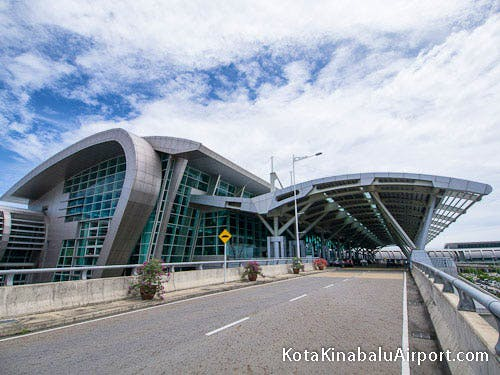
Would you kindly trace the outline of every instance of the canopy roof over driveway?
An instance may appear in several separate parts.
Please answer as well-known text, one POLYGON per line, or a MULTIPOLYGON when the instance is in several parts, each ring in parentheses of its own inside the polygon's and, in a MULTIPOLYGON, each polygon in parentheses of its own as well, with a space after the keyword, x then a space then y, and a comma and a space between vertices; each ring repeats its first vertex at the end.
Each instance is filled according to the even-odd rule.
MULTIPOLYGON (((346 241, 353 246, 371 249, 397 244, 407 256, 413 249, 421 249, 461 216, 476 202, 492 191, 491 186, 482 183, 447 177, 418 174, 398 173, 364 173, 329 177, 305 182, 296 185, 296 190, 299 212, 299 221, 301 236, 312 230, 323 235, 326 239, 346 241)), ((191 202, 200 206, 237 210, 259 214, 273 236, 281 235, 286 232, 293 236, 290 227, 294 222, 294 188, 290 186, 251 198, 240 198, 197 195, 192 197, 191 202), (269 223, 269 218, 273 218, 274 223, 269 223)))

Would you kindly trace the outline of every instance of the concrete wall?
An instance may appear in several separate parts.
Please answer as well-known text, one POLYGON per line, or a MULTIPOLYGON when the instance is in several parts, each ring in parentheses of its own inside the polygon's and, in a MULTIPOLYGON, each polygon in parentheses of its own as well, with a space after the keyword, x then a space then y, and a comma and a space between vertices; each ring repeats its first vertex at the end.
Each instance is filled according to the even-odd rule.
POLYGON ((495 353, 495 346, 498 339, 498 332, 480 316, 476 312, 457 311, 459 299, 455 294, 442 292, 443 286, 439 284, 435 284, 419 269, 413 267, 412 274, 427 307, 443 351, 450 350, 454 356, 460 351, 487 352, 489 357, 489 362, 448 362, 449 368, 453 374, 500 374, 500 362, 495 353))
MULTIPOLYGON (((0 319, 4 318, 83 306, 90 304, 114 301, 128 297, 128 290, 132 277, 114 277, 89 280, 83 280, 0 287, 0 319)), ((222 283, 224 279, 223 269, 209 269, 203 270, 177 272, 173 273, 165 288, 166 292, 222 283)), ((270 277, 290 273, 290 265, 273 265, 269 266, 262 266, 264 275, 270 277)), ((227 281, 233 281, 240 280, 242 268, 229 268, 227 274, 227 281)), ((312 270, 312 264, 305 264, 305 270, 312 270)))

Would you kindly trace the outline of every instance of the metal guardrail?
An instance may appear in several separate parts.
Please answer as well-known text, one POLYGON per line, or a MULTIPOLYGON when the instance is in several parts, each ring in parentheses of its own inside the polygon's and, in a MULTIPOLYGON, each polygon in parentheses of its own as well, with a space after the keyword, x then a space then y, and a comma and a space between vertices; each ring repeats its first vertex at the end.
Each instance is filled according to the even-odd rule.
POLYGON ((500 300, 476 288, 471 285, 436 268, 419 262, 412 262, 416 267, 429 276, 429 278, 434 278, 434 283, 443 284, 443 293, 455 293, 456 288, 459 298, 458 310, 465 311, 471 311, 476 312, 475 301, 485 307, 495 318, 499 335, 495 349, 497 355, 500 355, 500 300))
MULTIPOLYGON (((0 276, 5 276, 4 284, 7 286, 12 286, 14 282, 14 275, 32 274, 53 273, 58 273, 76 271, 80 272, 80 279, 85 280, 88 278, 88 272, 94 270, 128 269, 132 269, 132 275, 136 275, 138 270, 144 264, 134 264, 132 265, 119 265, 97 266, 68 267, 50 268, 16 269, 4 270, 0 270, 0 276)), ((249 261, 256 261, 263 265, 291 264, 294 258, 254 258, 250 259, 227 260, 228 268, 232 265, 242 266, 249 261)), ((219 268, 223 268, 224 260, 218 261, 185 262, 167 263, 162 263, 163 266, 170 267, 170 272, 175 272, 176 268, 196 267, 197 269, 202 270, 204 266, 221 266, 219 268)), ((303 263, 312 263, 315 258, 309 257, 301 258, 303 263)))

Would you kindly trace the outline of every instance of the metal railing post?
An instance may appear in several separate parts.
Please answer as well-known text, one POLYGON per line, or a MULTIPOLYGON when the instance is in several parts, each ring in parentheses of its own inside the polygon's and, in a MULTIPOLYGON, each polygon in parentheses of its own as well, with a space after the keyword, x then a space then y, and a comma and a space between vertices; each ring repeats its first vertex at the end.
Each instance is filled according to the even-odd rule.
POLYGON ((497 329, 499 333, 499 337, 495 346, 495 351, 497 355, 500 355, 500 319, 496 316, 494 316, 497 324, 497 329))
POLYGON ((475 305, 473 299, 464 291, 459 288, 457 288, 459 296, 459 301, 458 310, 465 311, 476 311, 475 305))
POLYGON ((446 293, 454 293, 454 289, 452 284, 449 280, 445 279, 443 281, 443 292, 446 293))
POLYGON ((434 275, 434 283, 443 284, 443 279, 439 273, 437 271, 434 275))
POLYGON ((82 270, 81 273, 81 280, 87 280, 88 272, 88 270, 82 270))
POLYGON ((6 275, 5 284, 8 286, 12 286, 14 281, 14 276, 16 275, 12 274, 8 274, 6 275))

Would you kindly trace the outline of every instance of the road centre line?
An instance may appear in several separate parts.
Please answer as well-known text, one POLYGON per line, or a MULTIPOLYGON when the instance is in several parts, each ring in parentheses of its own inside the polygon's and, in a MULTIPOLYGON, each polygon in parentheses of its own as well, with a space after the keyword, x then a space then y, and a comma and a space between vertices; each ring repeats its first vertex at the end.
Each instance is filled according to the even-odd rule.
POLYGON ((329 284, 329 285, 322 287, 326 289, 327 288, 333 287, 335 284, 329 284))
POLYGON ((137 313, 169 306, 183 303, 201 299, 204 299, 229 293, 268 286, 296 280, 302 280, 303 276, 298 278, 293 278, 275 281, 268 283, 255 285, 232 289, 189 298, 170 302, 138 309, 116 314, 93 319, 61 326, 28 333, 4 338, 0 338, 0 342, 9 341, 42 334, 65 329, 86 324, 120 317, 137 313))
POLYGON ((234 326, 245 321, 249 319, 249 317, 245 317, 245 318, 239 320, 224 326, 217 329, 209 332, 204 335, 209 336, 210 336, 221 331, 234 326))
POLYGON ((305 297, 307 296, 307 294, 303 294, 303 295, 290 299, 289 302, 292 302, 305 297))

